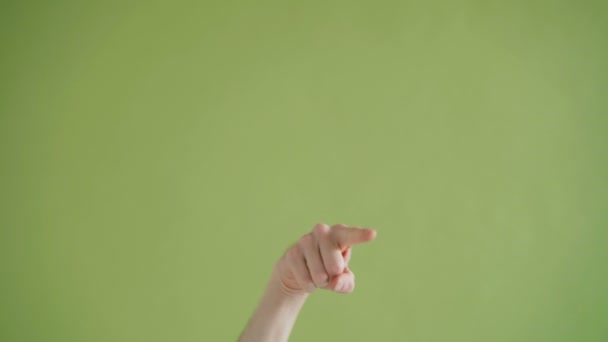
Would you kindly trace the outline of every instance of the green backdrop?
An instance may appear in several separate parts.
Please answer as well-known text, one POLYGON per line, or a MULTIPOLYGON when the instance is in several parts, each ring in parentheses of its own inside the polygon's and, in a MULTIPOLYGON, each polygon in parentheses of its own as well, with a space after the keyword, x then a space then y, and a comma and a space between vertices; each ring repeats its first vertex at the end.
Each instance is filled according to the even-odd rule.
POLYGON ((377 228, 378 240, 354 250, 352 266, 358 280, 353 295, 315 294, 306 305, 293 332, 292 341, 607 341, 608 333, 608 7, 604 1, 249 1, 151 1, 138 3, 126 1, 2 1, 0 9, 0 341, 235 341, 257 303, 274 263, 286 248, 319 221, 377 228))

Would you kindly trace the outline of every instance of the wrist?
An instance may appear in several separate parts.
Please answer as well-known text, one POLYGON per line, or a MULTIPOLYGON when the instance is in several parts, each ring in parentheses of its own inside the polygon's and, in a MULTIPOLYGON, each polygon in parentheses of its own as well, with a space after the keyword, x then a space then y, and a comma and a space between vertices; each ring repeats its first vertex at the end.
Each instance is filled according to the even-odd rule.
POLYGON ((267 285, 266 292, 273 294, 276 298, 282 302, 290 303, 295 303, 302 302, 306 300, 310 293, 304 292, 299 289, 295 289, 284 282, 281 278, 277 269, 275 268, 272 273, 271 279, 267 285))
POLYGON ((308 295, 307 293, 296 293, 286 290, 276 272, 273 272, 272 276, 256 309, 247 327, 238 341, 244 342, 255 341, 287 341, 288 337, 300 310, 304 303, 308 295))

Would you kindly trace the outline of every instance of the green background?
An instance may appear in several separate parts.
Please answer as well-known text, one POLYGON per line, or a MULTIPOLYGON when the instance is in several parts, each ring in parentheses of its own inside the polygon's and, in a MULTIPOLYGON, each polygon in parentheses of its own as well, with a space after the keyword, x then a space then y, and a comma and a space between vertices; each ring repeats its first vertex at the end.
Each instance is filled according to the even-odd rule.
POLYGON ((126 1, 1 1, 0 18, 0 341, 235 341, 259 299, 275 261, 290 244, 320 221, 377 228, 378 240, 354 250, 352 268, 357 276, 357 288, 351 296, 320 292, 309 299, 292 334, 293 341, 608 341, 608 7, 604 1, 298 1, 151 1, 139 3, 126 1))

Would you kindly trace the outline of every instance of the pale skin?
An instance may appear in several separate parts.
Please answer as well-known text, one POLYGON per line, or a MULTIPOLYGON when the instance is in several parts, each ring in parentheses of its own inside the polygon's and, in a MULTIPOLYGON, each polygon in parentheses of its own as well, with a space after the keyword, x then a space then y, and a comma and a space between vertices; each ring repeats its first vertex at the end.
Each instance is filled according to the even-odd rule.
POLYGON ((299 312, 309 295, 319 289, 345 294, 350 293, 354 290, 355 282, 354 275, 348 267, 351 255, 352 247, 361 244, 374 240, 376 236, 376 231, 370 228, 350 227, 343 224, 337 224, 332 226, 322 223, 314 225, 312 231, 302 236, 299 240, 286 250, 282 257, 275 264, 269 281, 262 297, 256 309, 239 338, 239 342, 282 342, 287 341, 299 312))

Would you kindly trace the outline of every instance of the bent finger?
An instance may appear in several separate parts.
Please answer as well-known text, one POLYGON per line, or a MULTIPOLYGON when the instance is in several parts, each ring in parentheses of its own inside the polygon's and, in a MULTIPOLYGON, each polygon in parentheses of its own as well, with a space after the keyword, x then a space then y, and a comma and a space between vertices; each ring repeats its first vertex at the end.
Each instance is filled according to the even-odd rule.
POLYGON ((329 278, 325 269, 320 253, 318 243, 314 239, 312 235, 308 234, 301 239, 299 243, 302 249, 307 267, 309 271, 310 276, 316 287, 321 288, 327 285, 328 278, 329 278))
POLYGON ((329 277, 331 278, 340 274, 344 271, 345 262, 341 251, 335 240, 330 235, 329 227, 326 225, 319 226, 318 224, 313 231, 314 236, 318 242, 321 256, 325 269, 327 272, 329 277))
POLYGON ((296 244, 287 254, 287 261, 291 267, 294 276, 297 282, 302 289, 310 293, 314 292, 316 288, 310 276, 309 270, 306 264, 305 258, 300 246, 296 244))

